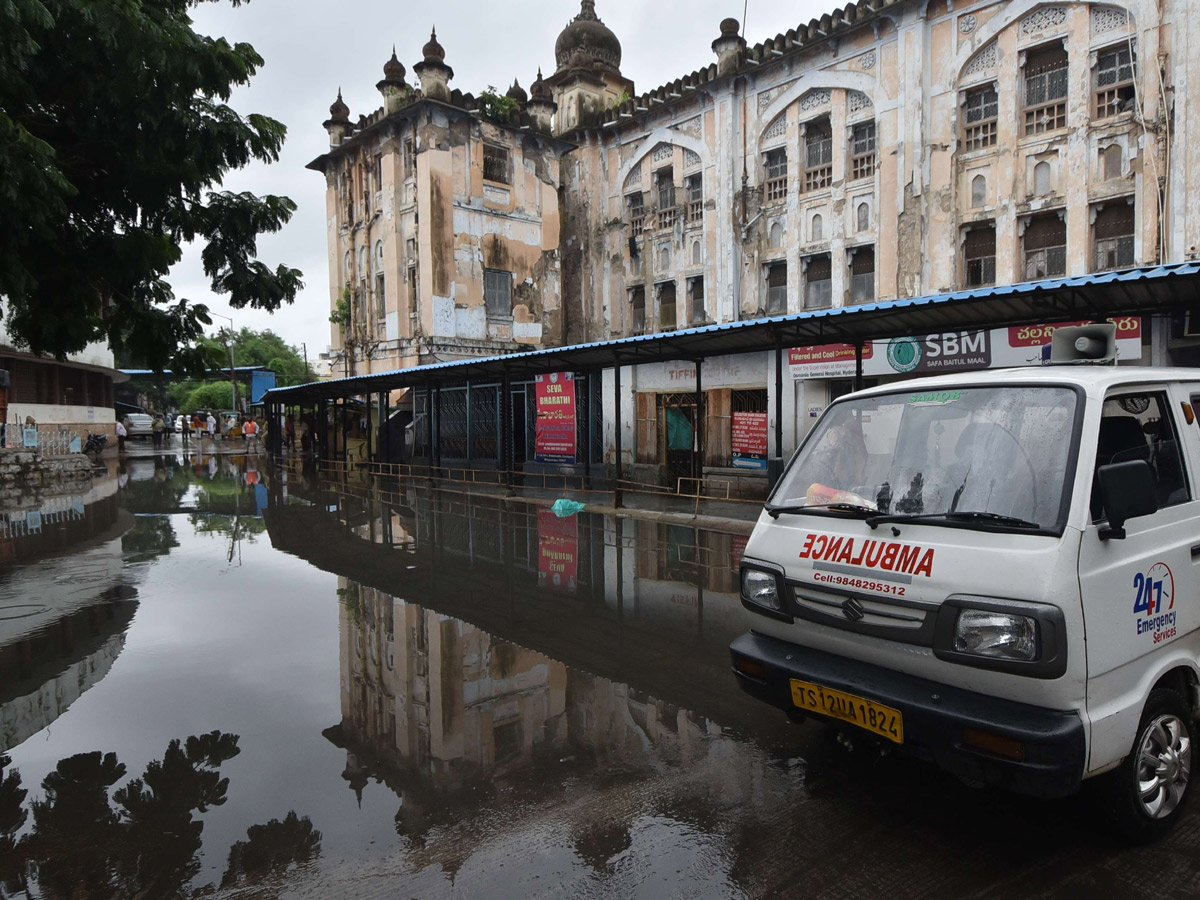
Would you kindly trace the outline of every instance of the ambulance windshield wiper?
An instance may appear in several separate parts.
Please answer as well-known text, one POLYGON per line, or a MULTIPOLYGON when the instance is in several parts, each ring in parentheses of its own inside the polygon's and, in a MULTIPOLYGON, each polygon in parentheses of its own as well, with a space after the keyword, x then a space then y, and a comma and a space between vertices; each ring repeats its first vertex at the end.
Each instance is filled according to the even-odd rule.
POLYGON ((914 513, 900 513, 871 516, 864 521, 872 528, 884 523, 908 522, 938 520, 959 521, 975 521, 1017 528, 1026 528, 1039 529, 1043 527, 1038 523, 1011 516, 985 511, 948 511, 944 512, 914 513))
POLYGON ((766 507, 766 511, 775 519, 782 514, 789 514, 802 513, 815 510, 830 510, 840 512, 846 512, 862 514, 867 517, 876 514, 878 510, 867 506, 850 503, 820 503, 818 504, 790 505, 770 507, 766 507))

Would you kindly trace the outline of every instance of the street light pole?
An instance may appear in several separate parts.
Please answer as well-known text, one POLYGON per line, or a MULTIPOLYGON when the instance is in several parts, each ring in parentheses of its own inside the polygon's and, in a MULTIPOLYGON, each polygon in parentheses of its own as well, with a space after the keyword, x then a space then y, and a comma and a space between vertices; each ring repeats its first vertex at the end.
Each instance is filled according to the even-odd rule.
POLYGON ((228 354, 234 414, 240 413, 238 402, 239 398, 235 370, 233 350, 231 341, 233 336, 233 318, 209 311, 211 316, 212 315, 225 319, 230 322, 229 336, 224 340, 228 354))

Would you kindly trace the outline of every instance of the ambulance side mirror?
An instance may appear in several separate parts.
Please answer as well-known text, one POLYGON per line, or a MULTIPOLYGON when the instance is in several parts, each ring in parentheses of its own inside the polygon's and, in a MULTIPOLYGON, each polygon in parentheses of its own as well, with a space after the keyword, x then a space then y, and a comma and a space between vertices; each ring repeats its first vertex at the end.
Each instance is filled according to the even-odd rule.
POLYGON ((1132 460, 1101 466, 1096 473, 1100 495, 1108 522, 1107 526, 1100 529, 1099 536, 1102 540, 1126 538, 1124 523, 1130 519, 1152 514, 1158 510, 1156 486, 1152 469, 1146 460, 1132 460))

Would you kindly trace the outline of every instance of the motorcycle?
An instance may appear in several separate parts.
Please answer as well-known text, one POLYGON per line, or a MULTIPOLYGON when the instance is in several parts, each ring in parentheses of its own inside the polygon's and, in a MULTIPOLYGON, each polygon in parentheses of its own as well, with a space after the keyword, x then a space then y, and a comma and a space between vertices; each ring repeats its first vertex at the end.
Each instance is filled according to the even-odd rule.
POLYGON ((98 434, 88 433, 86 441, 83 448, 83 453, 90 456, 94 455, 97 456, 103 452, 108 439, 107 435, 102 433, 98 434))

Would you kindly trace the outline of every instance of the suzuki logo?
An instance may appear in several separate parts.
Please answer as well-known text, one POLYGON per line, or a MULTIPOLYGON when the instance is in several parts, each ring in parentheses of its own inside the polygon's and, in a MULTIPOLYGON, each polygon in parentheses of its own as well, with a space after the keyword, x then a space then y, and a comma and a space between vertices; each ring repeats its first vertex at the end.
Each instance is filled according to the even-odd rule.
POLYGON ((843 614, 848 621, 856 622, 864 618, 865 614, 865 609, 860 602, 853 598, 849 598, 843 602, 841 606, 843 614))

